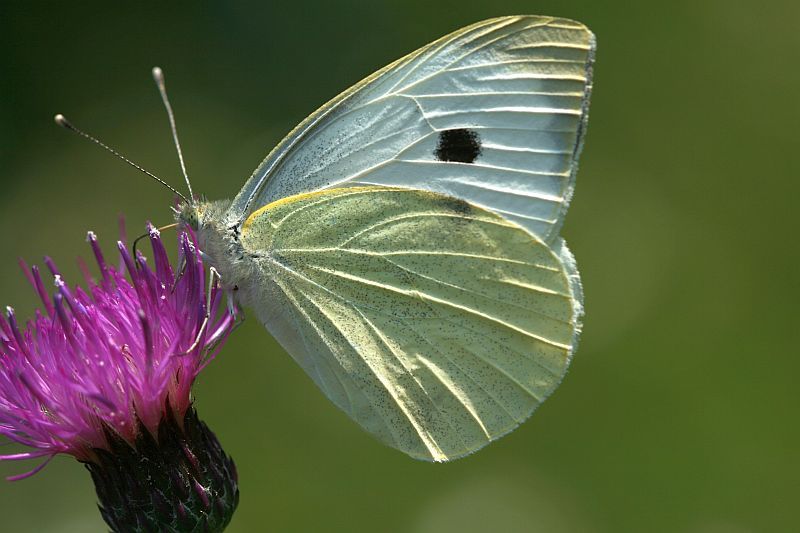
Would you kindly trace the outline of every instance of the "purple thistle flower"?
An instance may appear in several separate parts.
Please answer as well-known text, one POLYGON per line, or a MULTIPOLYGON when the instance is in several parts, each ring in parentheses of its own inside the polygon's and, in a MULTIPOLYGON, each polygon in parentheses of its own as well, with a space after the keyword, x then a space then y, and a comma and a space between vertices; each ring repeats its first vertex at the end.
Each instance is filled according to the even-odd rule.
POLYGON ((233 328, 237 310, 222 311, 223 291, 214 286, 207 294, 207 276, 190 234, 179 233, 179 273, 174 272, 157 229, 148 225, 153 254, 152 267, 141 253, 134 254, 119 240, 120 269, 106 262, 92 231, 87 236, 100 271, 100 280, 94 281, 82 263, 87 289, 68 287, 51 259, 44 260, 55 281, 55 292, 51 299, 39 269, 20 263, 44 307, 22 329, 12 308, 0 320, 0 434, 33 449, 19 454, 0 455, 0 460, 46 458, 44 462, 29 472, 8 479, 17 480, 37 473, 57 453, 71 454, 86 465, 95 482, 104 517, 113 530, 190 530, 201 524, 203 530, 221 530, 229 521, 239 497, 234 464, 193 410, 190 392, 194 380, 216 355, 233 328))

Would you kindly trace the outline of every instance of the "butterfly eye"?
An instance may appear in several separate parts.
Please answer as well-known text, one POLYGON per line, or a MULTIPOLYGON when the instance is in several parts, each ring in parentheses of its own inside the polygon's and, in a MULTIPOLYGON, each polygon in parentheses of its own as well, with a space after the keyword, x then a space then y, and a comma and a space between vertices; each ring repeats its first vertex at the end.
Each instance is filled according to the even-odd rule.
POLYGON ((196 210, 191 208, 185 207, 179 212, 178 217, 179 221, 188 226, 193 230, 197 231, 199 227, 199 218, 198 214, 196 210))

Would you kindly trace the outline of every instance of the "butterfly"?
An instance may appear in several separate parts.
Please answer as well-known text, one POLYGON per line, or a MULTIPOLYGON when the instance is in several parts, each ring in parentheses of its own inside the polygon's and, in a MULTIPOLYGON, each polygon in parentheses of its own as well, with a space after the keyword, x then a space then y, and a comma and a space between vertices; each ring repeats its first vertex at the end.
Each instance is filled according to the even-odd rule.
MULTIPOLYGON (((386 66, 322 106, 290 132, 264 160, 232 201, 199 201, 191 194, 176 211, 177 223, 193 228, 202 252, 235 301, 255 310, 257 317, 333 403, 379 440, 419 460, 445 461, 462 457, 505 435, 527 419, 561 382, 577 345, 583 311, 582 286, 573 256, 559 234, 571 196, 587 121, 595 43, 594 35, 579 22, 551 17, 517 16, 486 20, 458 30, 386 66)), ((160 85, 180 154, 172 115, 159 71, 153 70, 160 85)), ((56 120, 72 129, 59 114, 56 120)))

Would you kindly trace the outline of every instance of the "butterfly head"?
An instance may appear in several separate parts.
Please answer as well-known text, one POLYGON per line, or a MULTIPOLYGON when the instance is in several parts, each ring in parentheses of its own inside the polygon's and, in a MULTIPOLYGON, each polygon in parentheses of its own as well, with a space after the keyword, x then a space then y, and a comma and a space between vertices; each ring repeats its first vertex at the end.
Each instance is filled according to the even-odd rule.
POLYGON ((223 226, 224 215, 230 203, 229 201, 207 201, 202 199, 189 202, 183 202, 174 210, 176 218, 176 222, 197 232, 202 232, 209 229, 223 226))
POLYGON ((190 203, 183 203, 175 210, 176 216, 176 221, 183 226, 191 228, 193 231, 197 232, 201 226, 203 214, 206 210, 207 202, 192 202, 190 203))

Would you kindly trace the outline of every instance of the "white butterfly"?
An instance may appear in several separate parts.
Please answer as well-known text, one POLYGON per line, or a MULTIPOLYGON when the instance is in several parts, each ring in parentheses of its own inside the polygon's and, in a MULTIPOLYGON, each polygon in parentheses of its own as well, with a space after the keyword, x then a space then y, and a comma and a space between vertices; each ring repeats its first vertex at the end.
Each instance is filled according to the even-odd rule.
POLYGON ((266 327, 337 406, 382 441, 418 459, 445 461, 468 454, 518 427, 561 382, 576 346, 582 312, 582 293, 575 261, 558 233, 571 197, 587 118, 595 40, 591 32, 579 22, 548 17, 520 16, 486 20, 454 32, 389 65, 331 100, 294 129, 262 162, 233 201, 209 202, 187 201, 178 212, 178 221, 195 229, 200 245, 224 283, 244 305, 253 308, 266 327))

